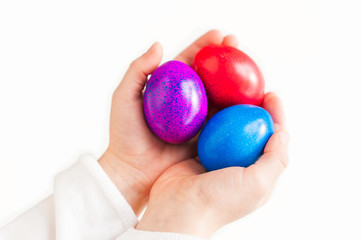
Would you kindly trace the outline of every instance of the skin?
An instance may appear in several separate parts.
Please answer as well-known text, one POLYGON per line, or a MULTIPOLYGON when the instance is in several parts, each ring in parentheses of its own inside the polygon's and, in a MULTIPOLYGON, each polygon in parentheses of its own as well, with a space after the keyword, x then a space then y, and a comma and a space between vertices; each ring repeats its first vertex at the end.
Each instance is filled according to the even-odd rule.
POLYGON ((263 156, 254 164, 247 168, 237 167, 232 167, 210 172, 206 172, 200 163, 198 158, 192 158, 174 165, 162 174, 154 184, 150 194, 149 204, 143 217, 136 228, 142 230, 164 232, 174 232, 193 235, 209 239, 219 228, 252 212, 264 204, 269 198, 278 178, 288 164, 287 146, 288 142, 288 134, 286 130, 284 116, 280 99, 273 93, 267 93, 262 106, 270 113, 275 123, 275 132, 266 145, 263 156))
MULTIPOLYGON (((261 206, 268 198, 278 177, 287 165, 288 161, 287 152, 288 135, 286 130, 284 116, 280 100, 274 93, 267 93, 262 106, 271 114, 275 123, 276 132, 270 139, 265 148, 265 154, 253 165, 247 168, 233 167, 207 173, 198 160, 196 150, 197 136, 188 142, 178 145, 169 144, 160 140, 150 131, 144 118, 143 109, 143 90, 148 77, 160 64, 162 56, 162 46, 156 42, 146 53, 131 63, 123 79, 113 94, 110 124, 110 139, 108 148, 99 160, 99 163, 137 214, 141 212, 149 199, 149 204, 143 218, 136 227, 140 230, 183 233, 208 238, 218 229, 224 225, 246 215, 261 206)), ((231 35, 223 37, 219 31, 212 30, 201 37, 178 55, 175 59, 191 65, 196 54, 203 47, 212 44, 222 44, 237 47, 237 39, 231 35)), ((210 106, 208 118, 218 110, 210 106)))
MULTIPOLYGON (((162 46, 158 43, 154 43, 147 52, 131 63, 121 82, 113 94, 112 101, 110 124, 110 133, 109 146, 98 162, 109 176, 122 193, 133 209, 136 214, 139 214, 143 209, 147 201, 151 187, 157 178, 169 167, 179 162, 196 156, 197 153, 196 146, 197 137, 185 143, 178 145, 166 143, 157 138, 150 130, 145 120, 143 110, 143 90, 147 81, 147 76, 153 72, 161 62, 162 56, 162 46)), ((236 37, 229 35, 224 37, 218 30, 212 30, 203 35, 178 55, 175 59, 191 65, 196 54, 202 47, 212 44, 222 44, 234 47, 237 43, 236 37)))

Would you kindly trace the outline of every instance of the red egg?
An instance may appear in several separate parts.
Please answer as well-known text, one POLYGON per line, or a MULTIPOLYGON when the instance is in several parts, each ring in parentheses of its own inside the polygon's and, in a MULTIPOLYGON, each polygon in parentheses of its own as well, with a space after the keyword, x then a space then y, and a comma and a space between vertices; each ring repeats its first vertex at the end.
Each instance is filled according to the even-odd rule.
POLYGON ((239 104, 246 104, 259 105, 262 103, 264 96, 264 89, 265 83, 261 72, 255 62, 247 55, 243 52, 235 48, 227 46, 218 46, 214 45, 205 47, 198 52, 196 56, 192 67, 197 73, 203 81, 210 103, 219 108, 223 108, 239 104))

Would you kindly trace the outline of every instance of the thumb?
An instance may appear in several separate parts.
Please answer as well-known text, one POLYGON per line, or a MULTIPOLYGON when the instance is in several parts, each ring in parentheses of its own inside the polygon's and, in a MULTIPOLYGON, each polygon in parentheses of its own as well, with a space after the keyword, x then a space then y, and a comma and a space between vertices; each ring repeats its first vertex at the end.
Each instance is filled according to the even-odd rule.
POLYGON ((274 133, 269 140, 264 150, 264 154, 255 164, 250 166, 249 168, 255 168, 255 170, 258 174, 256 175, 266 179, 266 182, 275 183, 280 174, 284 171, 288 164, 288 132, 285 130, 281 130, 274 133))
POLYGON ((129 99, 134 100, 142 96, 142 91, 147 81, 147 76, 153 72, 157 68, 161 61, 163 52, 162 47, 160 43, 156 42, 148 49, 148 51, 138 58, 131 63, 126 73, 125 74, 123 79, 119 85, 117 90, 125 97, 129 99))

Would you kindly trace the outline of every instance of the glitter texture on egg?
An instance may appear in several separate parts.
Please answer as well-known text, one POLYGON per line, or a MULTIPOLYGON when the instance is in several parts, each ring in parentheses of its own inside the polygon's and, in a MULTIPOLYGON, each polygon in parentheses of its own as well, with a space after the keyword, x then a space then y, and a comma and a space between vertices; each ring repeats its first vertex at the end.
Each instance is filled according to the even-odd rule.
POLYGON ((265 84, 262 73, 255 62, 246 54, 236 48, 228 46, 222 46, 213 45, 202 48, 196 55, 193 64, 193 68, 201 78, 204 84, 209 102, 213 105, 220 109, 239 104, 245 104, 260 105, 263 99, 265 84))
POLYGON ((213 116, 205 125, 199 137, 198 144, 198 155, 203 166, 209 171, 215 170, 223 168, 236 166, 241 167, 247 167, 255 163, 263 153, 263 150, 268 140, 274 132, 274 123, 269 113, 261 107, 250 105, 236 105, 224 109, 213 116))
POLYGON ((143 103, 145 118, 150 128, 154 134, 164 141, 171 143, 181 143, 189 140, 195 136, 201 128, 206 118, 208 106, 206 93, 202 81, 193 69, 184 63, 177 61, 169 61, 157 68, 152 74, 146 86, 143 103))

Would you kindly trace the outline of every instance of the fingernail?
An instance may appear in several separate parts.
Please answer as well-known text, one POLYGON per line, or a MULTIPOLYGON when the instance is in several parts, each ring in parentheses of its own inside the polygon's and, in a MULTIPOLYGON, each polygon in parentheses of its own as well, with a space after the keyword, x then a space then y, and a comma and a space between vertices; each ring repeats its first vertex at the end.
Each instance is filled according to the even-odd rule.
POLYGON ((289 136, 287 132, 284 131, 279 134, 279 138, 281 142, 281 143, 286 144, 288 144, 289 138, 289 136))

